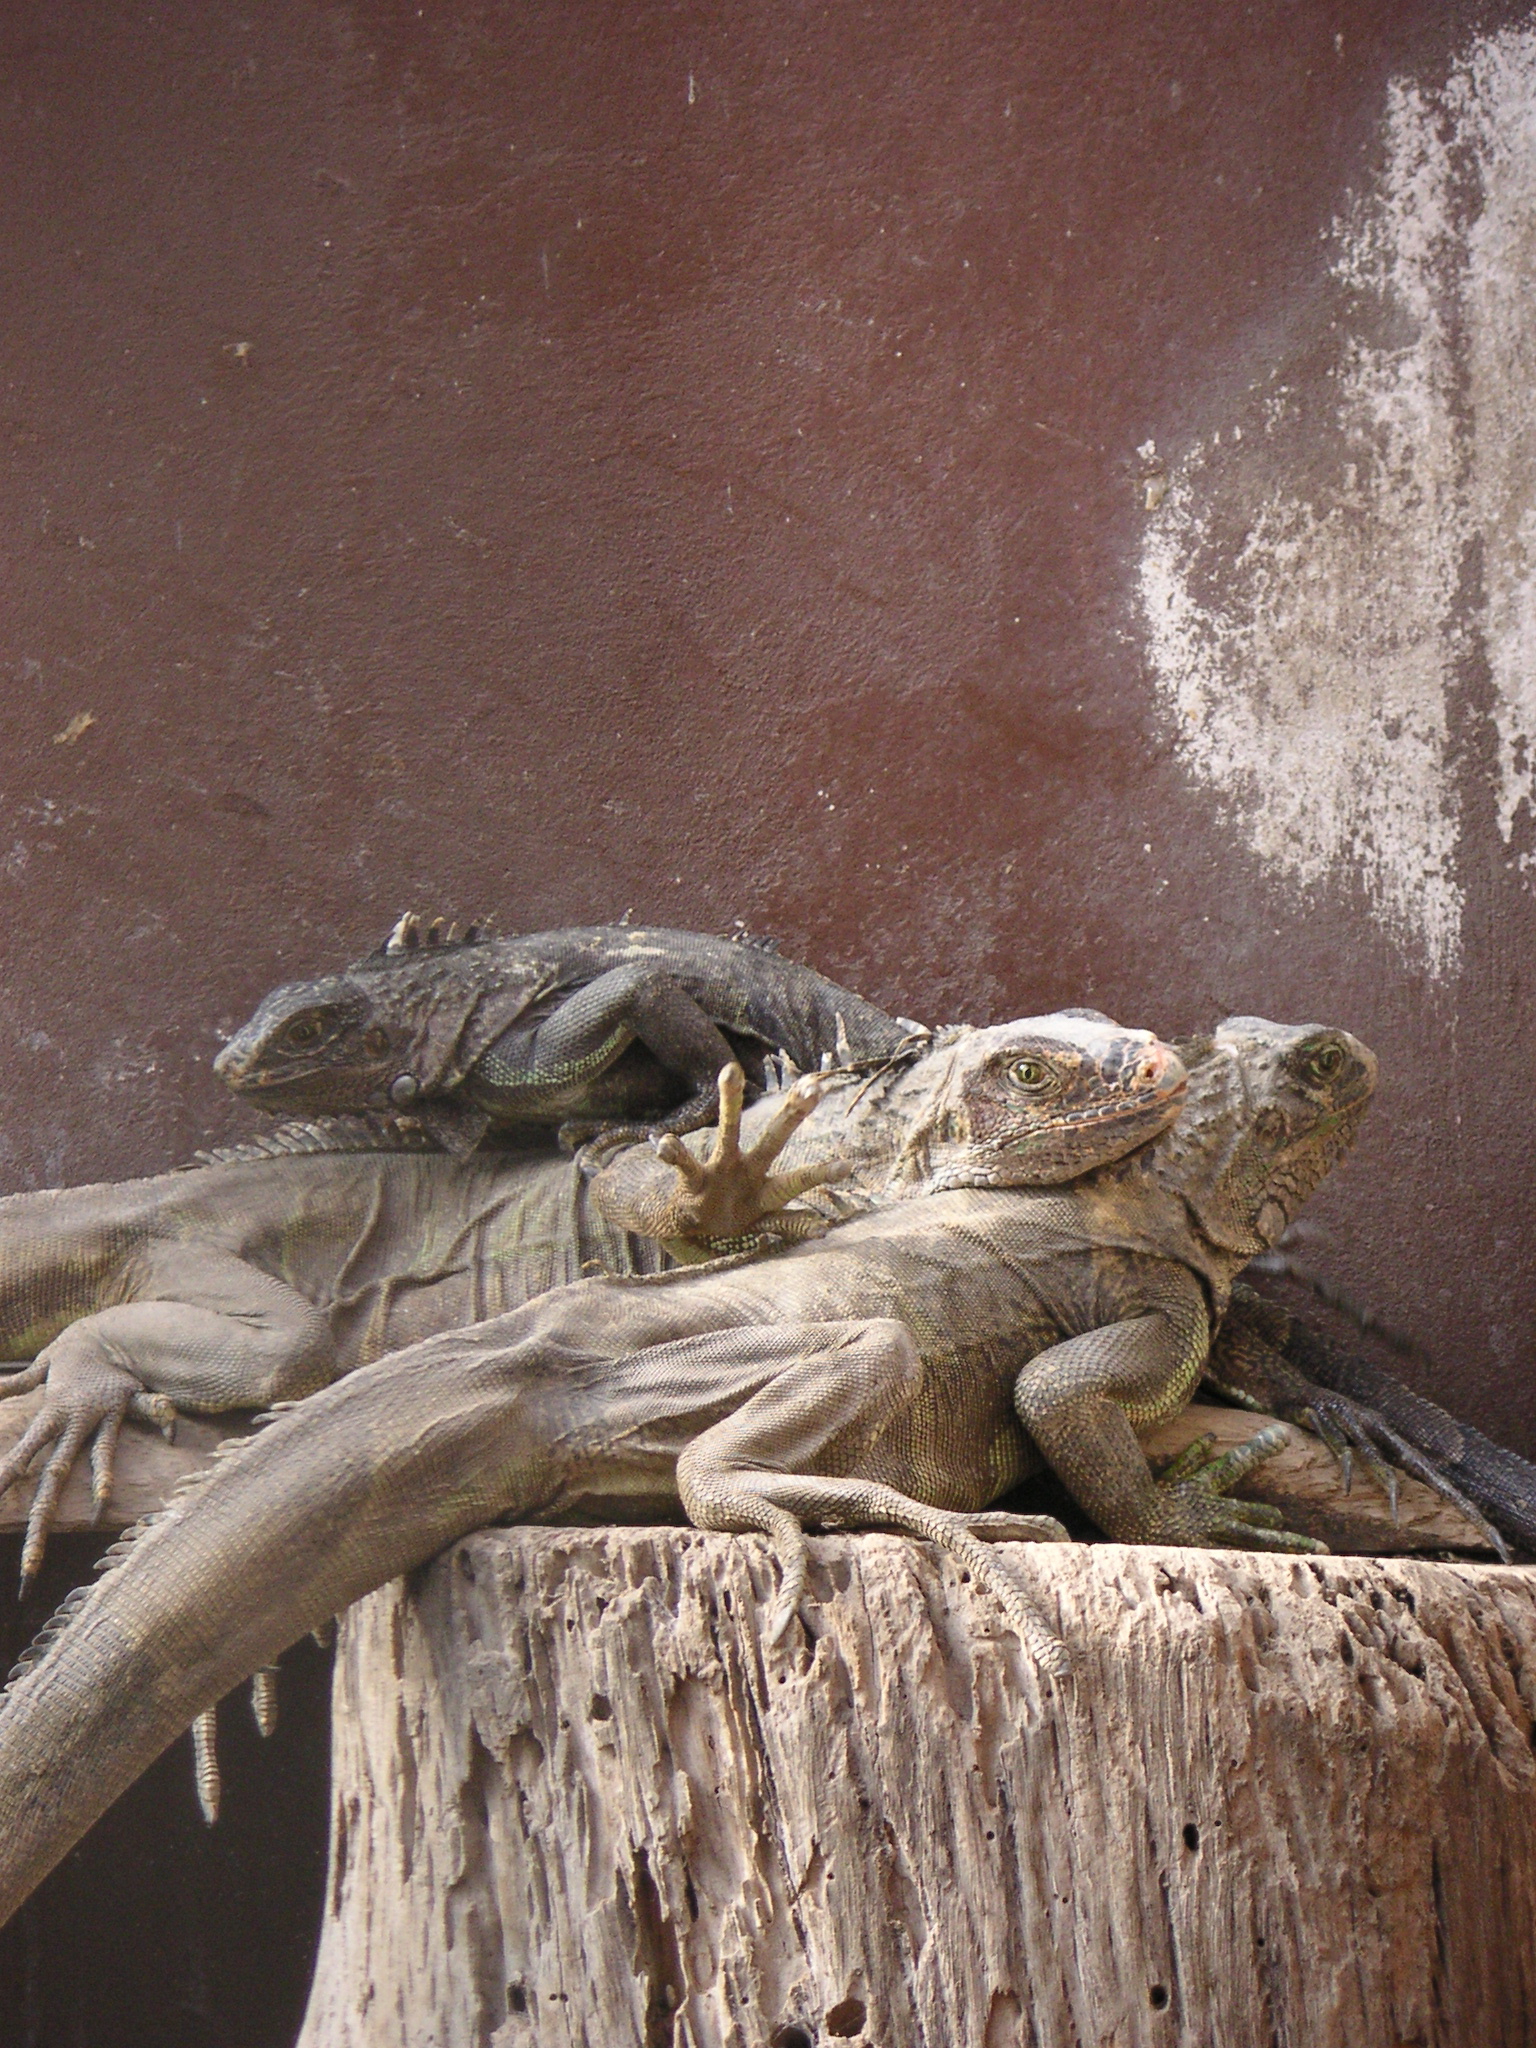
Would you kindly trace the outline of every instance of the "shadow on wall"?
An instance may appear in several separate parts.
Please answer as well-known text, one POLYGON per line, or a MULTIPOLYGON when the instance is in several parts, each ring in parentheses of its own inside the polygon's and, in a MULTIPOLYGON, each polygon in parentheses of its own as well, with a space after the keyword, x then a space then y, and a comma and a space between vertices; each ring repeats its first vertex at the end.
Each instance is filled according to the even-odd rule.
MULTIPOLYGON (((220 1706, 220 1755, 226 1785, 221 1820, 210 1830, 196 1807, 190 1737, 176 1742, 61 1864, 0 1934, 0 2041, 16 2048, 283 2048, 299 2031, 320 1925, 328 1831, 330 1657, 306 1639, 282 1658, 277 1729, 266 1742, 257 1734, 243 1688, 220 1706)), ((19 1574, 20 1536, 0 1537, 0 1653, 6 1669, 71 1587, 85 1583, 110 1538, 55 1536, 37 1586, 18 1614, 13 1591, 19 1574)))

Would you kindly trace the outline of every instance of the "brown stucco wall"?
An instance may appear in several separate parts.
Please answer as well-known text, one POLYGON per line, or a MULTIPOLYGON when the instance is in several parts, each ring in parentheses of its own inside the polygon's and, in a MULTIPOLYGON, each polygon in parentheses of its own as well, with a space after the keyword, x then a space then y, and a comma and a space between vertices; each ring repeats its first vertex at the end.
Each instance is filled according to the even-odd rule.
MULTIPOLYGON (((621 915, 722 929, 735 917, 910 1014, 988 1020, 1075 1000, 1175 1033, 1236 1009, 1346 1023, 1378 1048, 1386 1080, 1358 1153, 1318 1202, 1318 1262, 1435 1350, 1442 1399, 1525 1450, 1536 1446, 1530 1211, 1532 914, 1519 803, 1522 479, 1521 316, 1492 303, 1521 250, 1485 234, 1521 87, 1520 9, 1398 0, 839 6, 736 4, 132 5, 13 0, 0 21, 0 423, 4 437, 0 900, 5 910, 0 1181, 13 1188, 155 1170, 244 1125, 207 1072, 220 1036, 273 980, 366 951, 402 908, 496 914, 505 930, 621 915), (1412 180, 1415 105, 1449 163, 1434 211, 1412 180), (1418 271, 1402 252, 1423 220, 1434 229, 1418 271)), ((225 2013, 173 2038, 254 2043, 225 2013)), ((172 2040, 98 2015, 80 2038, 172 2040)))

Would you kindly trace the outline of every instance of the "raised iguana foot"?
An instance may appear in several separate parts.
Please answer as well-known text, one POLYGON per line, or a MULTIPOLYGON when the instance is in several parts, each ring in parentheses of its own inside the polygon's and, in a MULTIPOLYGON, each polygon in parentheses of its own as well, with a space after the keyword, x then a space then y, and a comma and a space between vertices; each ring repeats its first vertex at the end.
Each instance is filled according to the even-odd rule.
POLYGON ((1286 1529, 1280 1511, 1271 1505, 1223 1499, 1228 1488, 1285 1446, 1285 1430, 1273 1425, 1224 1453, 1214 1456, 1215 1437, 1203 1434, 1157 1471, 1158 1506, 1155 1527, 1140 1540, 1228 1548, 1325 1553, 1326 1544, 1286 1529))
POLYGON ((771 1172, 772 1163, 820 1100, 828 1083, 822 1076, 804 1076, 790 1088, 754 1143, 743 1151, 739 1135, 746 1080, 739 1065, 731 1063, 717 1077, 718 1129, 711 1152, 701 1160, 672 1132, 653 1141, 653 1157, 630 1153, 604 1168, 593 1185, 596 1201, 610 1220, 647 1235, 717 1252, 729 1251, 758 1236, 794 1241, 822 1235, 827 1226, 814 1212, 787 1207, 799 1193, 847 1178, 850 1168, 842 1161, 815 1162, 782 1174, 771 1172))
POLYGON ((99 1518, 111 1495, 117 1442, 125 1418, 152 1422, 171 1441, 178 1417, 174 1404, 165 1395, 149 1393, 131 1373, 98 1355, 60 1355, 56 1343, 25 1369, 0 1380, 0 1398, 24 1394, 46 1384, 45 1404, 0 1463, 0 1495, 20 1480, 47 1451, 48 1456, 29 1511, 21 1562, 21 1586, 23 1593, 41 1565, 63 1488, 82 1450, 89 1443, 94 1513, 99 1518))

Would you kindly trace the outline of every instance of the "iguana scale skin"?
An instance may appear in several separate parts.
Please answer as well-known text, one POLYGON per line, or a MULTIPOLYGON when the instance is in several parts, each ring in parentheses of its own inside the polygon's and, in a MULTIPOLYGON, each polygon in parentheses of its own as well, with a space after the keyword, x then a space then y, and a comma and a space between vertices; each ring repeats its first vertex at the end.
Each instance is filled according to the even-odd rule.
POLYGON ((509 1315, 422 1342, 336 1382, 275 1420, 156 1520, 66 1621, 0 1712, 0 1914, 9 1913, 125 1785, 199 1713, 317 1623, 468 1531, 496 1519, 632 1519, 684 1504, 704 1526, 768 1529, 780 1551, 791 1596, 801 1567, 800 1521, 893 1524, 932 1537, 965 1556, 1029 1640, 1032 1611, 974 1538, 1050 1530, 986 1515, 987 1505, 1046 1458, 1098 1524, 1118 1539, 1313 1548, 1275 1526, 1274 1512, 1217 1498, 1216 1487, 1246 1467, 1239 1452, 1204 1474, 1154 1481, 1135 1436, 1186 1402, 1204 1366, 1209 1331, 1240 1265, 1279 1231, 1346 1144, 1375 1084, 1372 1055, 1346 1034, 1237 1021, 1221 1030, 1190 1080, 1193 1120, 1118 1163, 1056 1189, 963 1186, 894 1200, 768 1262, 647 1282, 602 1278, 555 1289, 509 1315))
POLYGON ((883 1061, 913 1043, 915 1028, 807 968, 756 946, 661 927, 591 926, 499 939, 456 941, 407 917, 378 951, 343 971, 274 989, 220 1054, 213 1070, 236 1091, 266 1107, 311 1114, 407 1107, 449 1150, 466 1154, 491 1127, 648 1122, 681 1132, 711 1120, 717 1072, 739 1054, 761 1081, 761 1055, 781 1050, 803 1071, 828 1058, 883 1061))
MULTIPOLYGON (((490 1317, 591 1270, 654 1272, 667 1262, 644 1218, 605 1222, 602 1205, 563 1161, 482 1154, 460 1164, 387 1127, 356 1120, 280 1131, 196 1170, 135 1183, 14 1196, 0 1202, 0 1358, 34 1359, 0 1394, 48 1387, 44 1409, 0 1465, 1 1490, 52 1444, 23 1549, 24 1577, 38 1566, 53 1504, 80 1449, 91 1440, 97 1503, 109 1492, 113 1447, 125 1415, 169 1425, 180 1406, 198 1412, 260 1408, 306 1396, 341 1373, 432 1333, 490 1317)), ((1132 1149, 1166 1126, 1182 1101, 1183 1068, 1153 1037, 1084 1013, 953 1034, 944 1053, 902 1084, 899 1106, 871 1097, 853 1118, 829 1108, 798 1166, 755 1188, 767 1234, 822 1231, 819 1217, 782 1209, 787 1198, 852 1172, 875 1193, 896 1176, 915 1121, 930 1170, 980 1178, 1005 1169, 1022 1181, 1059 1181, 1132 1149), (1020 1085, 1012 1074, 1023 1062, 1052 1085, 1020 1085)), ((824 1084, 813 1075, 779 1098, 763 1119, 769 1155, 814 1110, 824 1084)), ((700 1234, 681 1216, 665 1234, 680 1240, 700 1234)))

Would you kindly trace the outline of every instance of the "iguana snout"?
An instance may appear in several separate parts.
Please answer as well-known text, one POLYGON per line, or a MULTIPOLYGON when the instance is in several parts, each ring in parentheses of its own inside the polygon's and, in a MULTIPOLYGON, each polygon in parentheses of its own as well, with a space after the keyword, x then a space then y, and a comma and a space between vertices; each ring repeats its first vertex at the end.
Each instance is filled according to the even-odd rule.
POLYGON ((268 1109, 290 1113, 338 1113, 370 1106, 387 1107, 387 1088, 401 1066, 394 1035, 379 1022, 365 990, 341 975, 287 985, 274 990, 213 1061, 213 1073, 234 1091, 268 1109))

